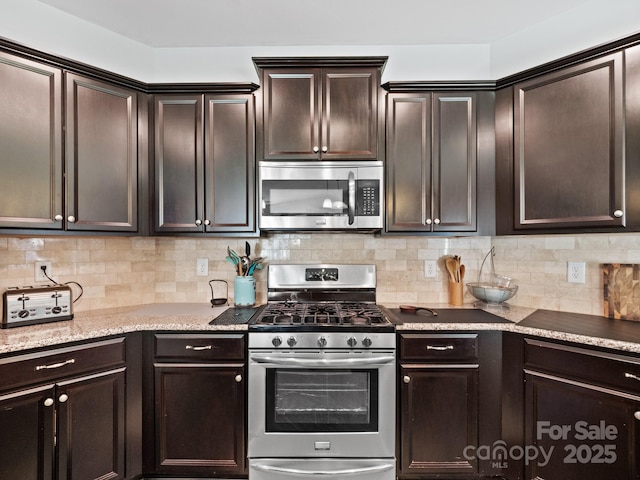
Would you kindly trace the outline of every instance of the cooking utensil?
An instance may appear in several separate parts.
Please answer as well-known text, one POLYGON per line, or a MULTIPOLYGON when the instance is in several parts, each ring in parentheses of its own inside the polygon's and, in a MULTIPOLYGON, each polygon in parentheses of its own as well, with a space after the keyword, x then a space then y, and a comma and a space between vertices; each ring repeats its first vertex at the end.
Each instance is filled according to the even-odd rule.
POLYGON ((401 312, 406 313, 416 314, 418 310, 424 310, 428 312, 433 316, 437 316, 438 315, 436 311, 430 308, 424 307, 419 307, 407 305, 400 305, 399 307, 401 311, 401 312))
POLYGON ((212 307, 227 304, 228 302, 228 283, 224 280, 213 279, 209 281, 209 285, 211 290, 211 298, 210 302, 212 307), (212 284, 216 282, 224 283, 226 290, 226 294, 224 298, 215 296, 212 284))
POLYGON ((453 257, 447 257, 445 260, 445 265, 450 277, 451 282, 456 282, 456 268, 455 261, 453 257))

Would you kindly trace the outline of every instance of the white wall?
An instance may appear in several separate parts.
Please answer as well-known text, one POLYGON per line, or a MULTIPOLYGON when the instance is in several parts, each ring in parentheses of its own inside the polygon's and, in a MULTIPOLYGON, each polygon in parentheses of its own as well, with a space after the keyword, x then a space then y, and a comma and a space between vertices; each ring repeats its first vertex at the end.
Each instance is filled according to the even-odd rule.
MULTIPOLYGON (((559 58, 636 33, 640 31, 640 0, 593 0, 576 8, 491 44, 491 78, 498 79, 559 58)), ((535 2, 531 3, 531 8, 535 8, 535 2)))
POLYGON ((489 45, 413 45, 289 47, 159 48, 151 48, 79 19, 35 0, 1 0, 0 36, 34 48, 89 64, 145 82, 257 82, 257 77, 251 60, 252 56, 386 55, 390 57, 382 81, 443 80, 487 80, 496 79, 562 56, 640 31, 640 0, 595 0, 548 21, 489 45))

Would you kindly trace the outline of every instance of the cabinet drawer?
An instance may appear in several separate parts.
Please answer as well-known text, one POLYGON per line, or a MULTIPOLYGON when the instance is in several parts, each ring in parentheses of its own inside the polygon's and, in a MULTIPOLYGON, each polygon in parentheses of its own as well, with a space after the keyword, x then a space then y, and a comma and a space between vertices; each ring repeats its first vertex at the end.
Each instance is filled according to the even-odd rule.
POLYGON ((207 360, 243 360, 245 356, 245 334, 155 334, 154 339, 154 356, 156 360, 174 360, 181 361, 188 360, 192 361, 207 360))
POLYGON ((117 338, 68 347, 51 349, 47 351, 9 357, 0 359, 0 375, 3 390, 27 385, 52 381, 70 376, 122 366, 125 364, 125 337, 117 338))
POLYGON ((478 357, 478 334, 404 334, 400 336, 400 360, 425 361, 477 361, 478 357))
POLYGON ((640 392, 640 358, 588 349, 529 339, 525 339, 525 368, 562 375, 572 378, 636 393, 640 392))

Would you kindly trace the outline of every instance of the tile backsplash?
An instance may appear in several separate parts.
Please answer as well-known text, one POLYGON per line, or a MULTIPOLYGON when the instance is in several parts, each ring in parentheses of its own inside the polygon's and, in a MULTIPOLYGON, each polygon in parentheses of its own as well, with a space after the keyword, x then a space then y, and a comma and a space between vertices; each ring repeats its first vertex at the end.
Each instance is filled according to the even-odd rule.
MULTIPOLYGON (((378 268, 378 302, 390 307, 403 303, 427 305, 448 302, 447 279, 441 259, 446 255, 459 255, 466 267, 465 281, 477 281, 482 260, 491 247, 495 247, 495 271, 518 279, 519 291, 509 303, 521 306, 602 315, 603 309, 602 263, 640 263, 640 233, 494 237, 390 237, 367 234, 277 234, 258 239, 222 238, 204 239, 164 237, 0 237, 0 291, 12 286, 34 285, 35 261, 52 261, 51 276, 60 283, 75 281, 82 285, 85 292, 74 308, 78 311, 159 302, 207 302, 211 297, 208 279, 228 280, 232 299, 234 271, 231 265, 224 260, 227 246, 243 252, 245 239, 250 242, 253 256, 264 256, 267 263, 375 263, 378 268), (567 265, 569 261, 586 262, 586 282, 582 284, 567 283, 567 265), (424 277, 424 260, 438 260, 438 274, 435 279, 424 277), (199 257, 209 260, 209 276, 196 277, 196 261, 199 257)), ((266 301, 266 273, 263 269, 256 274, 258 303, 266 301)), ((475 300, 466 292, 465 303, 475 300)), ((79 289, 71 285, 77 295, 79 289)), ((486 263, 483 272, 489 271, 486 263)))

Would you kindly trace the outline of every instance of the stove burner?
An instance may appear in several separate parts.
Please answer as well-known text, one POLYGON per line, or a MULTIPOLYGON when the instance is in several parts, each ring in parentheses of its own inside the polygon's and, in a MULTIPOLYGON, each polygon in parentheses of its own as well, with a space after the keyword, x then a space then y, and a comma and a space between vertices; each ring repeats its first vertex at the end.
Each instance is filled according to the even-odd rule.
POLYGON ((389 323, 376 304, 354 302, 298 303, 283 302, 279 303, 268 304, 255 321, 253 325, 276 325, 280 326, 295 325, 340 326, 352 326, 384 325, 389 323))

